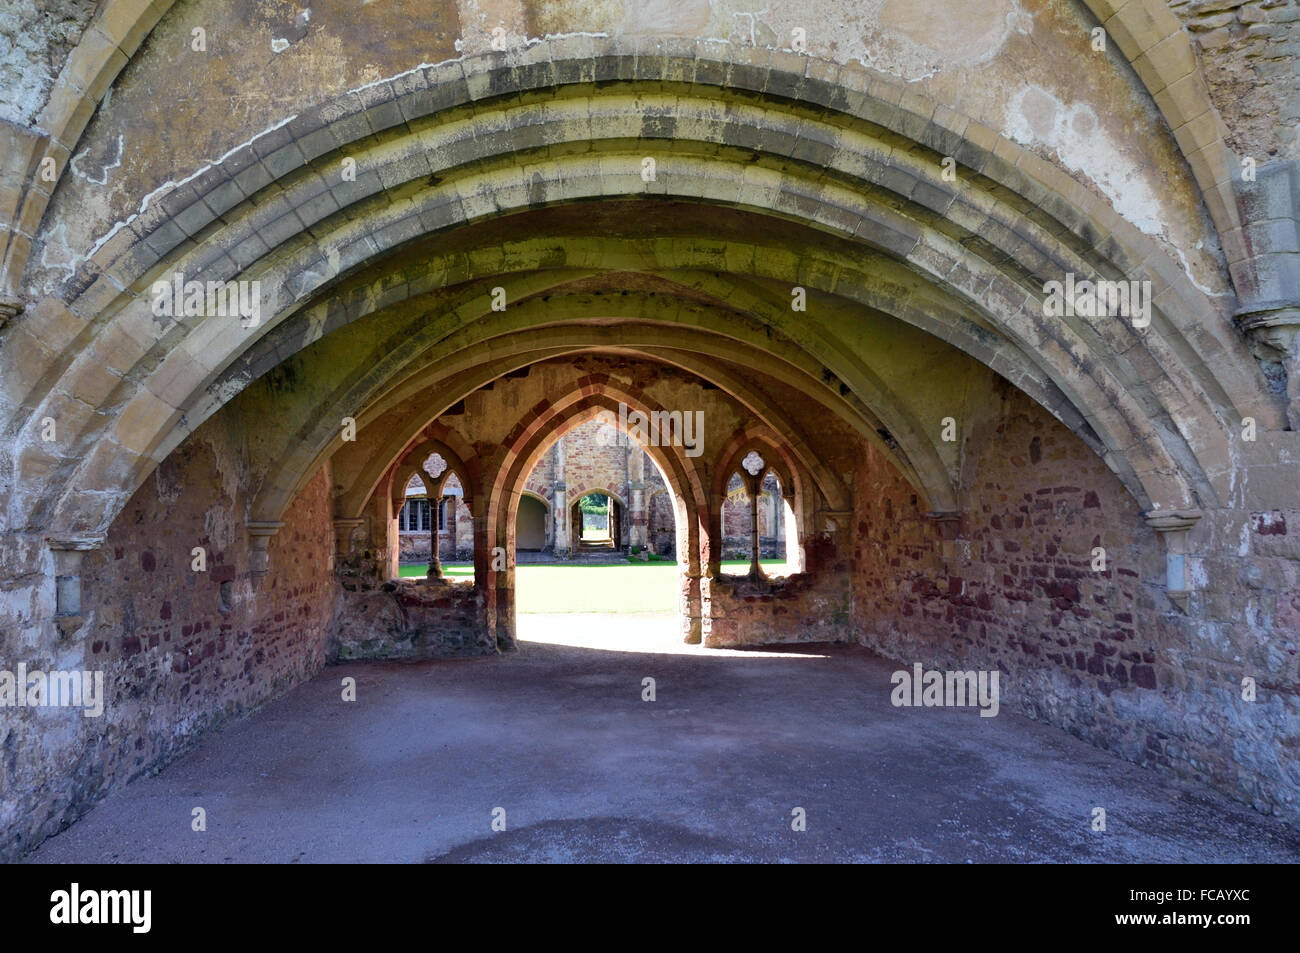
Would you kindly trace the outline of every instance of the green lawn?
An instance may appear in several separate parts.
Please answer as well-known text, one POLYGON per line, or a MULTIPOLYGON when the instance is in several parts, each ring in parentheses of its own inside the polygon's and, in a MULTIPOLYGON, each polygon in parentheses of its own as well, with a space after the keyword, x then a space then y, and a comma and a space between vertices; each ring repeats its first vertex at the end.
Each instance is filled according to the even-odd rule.
MULTIPOLYGON (((443 576, 454 578, 473 578, 474 572, 472 563, 466 562, 462 563, 443 563, 443 576)), ((401 578, 416 577, 424 577, 427 573, 427 564, 400 566, 399 573, 401 578)))
MULTIPOLYGON (((676 563, 666 561, 642 563, 638 560, 620 564, 602 565, 526 564, 516 568, 517 612, 528 613, 606 612, 615 613, 671 613, 676 611, 678 599, 676 563)), ((468 563, 450 563, 443 566, 444 575, 454 579, 473 579, 473 565, 468 563)), ((400 568, 402 577, 424 576, 426 567, 417 565, 400 568)), ((784 560, 763 560, 764 568, 772 575, 784 569, 784 560)), ((724 566, 743 569, 749 563, 737 560, 725 562, 724 566)))

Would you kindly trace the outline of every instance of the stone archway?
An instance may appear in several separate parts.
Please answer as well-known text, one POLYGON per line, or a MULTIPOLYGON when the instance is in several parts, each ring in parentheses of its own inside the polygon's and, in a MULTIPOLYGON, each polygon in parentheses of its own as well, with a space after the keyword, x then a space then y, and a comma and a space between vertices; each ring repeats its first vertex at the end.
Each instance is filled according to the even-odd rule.
POLYGON ((517 547, 521 550, 540 552, 548 545, 548 523, 550 519, 550 506, 545 500, 535 494, 525 493, 521 496, 519 513, 517 519, 517 547))
POLYGON ((197 72, 172 55, 184 17, 113 1, 100 6, 40 112, 0 124, 10 163, 0 170, 0 375, 3 632, 44 663, 75 656, 104 669, 118 694, 158 701, 58 735, 25 717, 4 770, 21 800, 3 829, 41 837, 122 779, 135 747, 160 764, 197 733, 299 681, 330 658, 490 653, 514 644, 514 562, 527 469, 567 425, 626 405, 646 414, 709 412, 706 448, 654 446, 675 514, 683 638, 716 646, 851 637, 886 654, 1015 673, 1009 704, 1118 751, 1294 813, 1296 781, 1283 770, 1298 699, 1286 636, 1295 626, 1296 297, 1291 247, 1275 238, 1294 217, 1291 158, 1247 184, 1179 16, 1154 0, 1088 4, 1125 56, 1067 81, 1060 59, 1084 51, 1093 23, 1081 6, 1032 4, 1033 17, 995 18, 998 47, 976 65, 987 76, 1030 81, 1020 98, 975 74, 963 50, 938 50, 919 77, 897 59, 867 67, 827 39, 859 35, 838 12, 817 13, 825 34, 797 53, 763 37, 703 23, 688 37, 591 23, 561 3, 544 33, 525 4, 513 35, 535 39, 504 52, 464 35, 428 63, 403 31, 380 31, 365 63, 297 52, 241 72, 242 47, 211 58, 241 105, 192 100, 190 123, 170 123, 150 86, 188 88, 197 72), (420 586, 399 579, 396 516, 405 482, 431 451, 443 456, 471 513, 475 584, 439 584, 436 571, 420 586), (721 579, 720 491, 751 451, 778 475, 795 546, 789 578, 721 579), (1144 287, 1142 314, 1054 314, 1050 286, 1070 277, 1144 287), (186 303, 186 280, 235 288, 238 313, 186 303), (122 151, 122 129, 154 130, 168 147, 122 151), (1093 134, 1097 149, 1060 149, 1057 126, 1093 134), (1238 703, 1242 678, 1269 686, 1263 705, 1238 703))

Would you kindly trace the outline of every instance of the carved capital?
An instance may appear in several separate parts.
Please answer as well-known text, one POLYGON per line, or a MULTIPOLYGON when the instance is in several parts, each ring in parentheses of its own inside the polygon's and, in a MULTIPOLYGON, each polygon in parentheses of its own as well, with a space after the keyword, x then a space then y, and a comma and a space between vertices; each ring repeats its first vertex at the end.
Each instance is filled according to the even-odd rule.
POLYGON ((1191 529, 1200 519, 1204 515, 1200 509, 1188 509, 1186 510, 1153 510, 1143 514, 1144 521, 1154 530, 1162 534, 1178 534, 1191 529))
POLYGON ((1237 319, 1240 326, 1248 335, 1282 354, 1283 358, 1290 358, 1293 362, 1300 357, 1300 308, 1282 308, 1268 310, 1238 313, 1237 319))
POLYGON ((249 556, 249 570, 251 575, 257 576, 264 575, 269 569, 269 554, 267 549, 270 538, 275 535, 284 524, 279 521, 247 521, 246 528, 248 533, 250 549, 249 556))

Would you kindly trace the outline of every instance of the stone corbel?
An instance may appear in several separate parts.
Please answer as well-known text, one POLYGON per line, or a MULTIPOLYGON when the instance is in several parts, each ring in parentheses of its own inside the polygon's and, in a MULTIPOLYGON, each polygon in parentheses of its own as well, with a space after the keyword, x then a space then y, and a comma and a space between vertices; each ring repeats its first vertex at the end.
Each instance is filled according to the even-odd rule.
POLYGON ((1250 337, 1278 355, 1286 372, 1287 416, 1292 430, 1300 430, 1300 308, 1281 308, 1272 310, 1239 313, 1237 317, 1240 326, 1250 337))
POLYGON ((82 565, 85 552, 97 550, 103 543, 102 538, 82 537, 49 539, 48 543, 54 555, 55 567, 55 610, 56 624, 65 636, 73 629, 80 625, 82 614, 82 565))
POLYGON ((935 522, 939 528, 941 536, 941 552, 944 560, 951 560, 957 558, 959 547, 959 540, 961 521, 961 513, 957 511, 933 511, 925 515, 935 522))
POLYGON ((270 538, 275 535, 285 523, 278 521, 247 521, 246 526, 249 538, 249 566, 250 576, 259 577, 266 574, 269 569, 269 557, 268 546, 270 538))
POLYGON ((337 518, 333 520, 335 539, 335 551, 337 555, 346 555, 351 552, 351 542, 355 530, 366 522, 362 516, 357 518, 337 518))
POLYGON ((1144 520, 1149 526, 1163 537, 1166 551, 1166 592, 1171 600, 1185 611, 1191 588, 1191 580, 1187 557, 1189 550, 1189 532, 1203 515, 1202 511, 1194 509, 1165 511, 1155 510, 1144 514, 1144 520))
POLYGON ((834 534, 847 529, 852 525, 853 510, 819 510, 817 516, 821 532, 834 534))
POLYGON ((25 304, 23 300, 12 295, 0 293, 0 330, 4 327, 7 323, 25 310, 25 304))
POLYGON ((366 523, 365 518, 335 518, 333 522, 335 539, 334 558, 345 557, 351 552, 352 539, 356 529, 366 523))

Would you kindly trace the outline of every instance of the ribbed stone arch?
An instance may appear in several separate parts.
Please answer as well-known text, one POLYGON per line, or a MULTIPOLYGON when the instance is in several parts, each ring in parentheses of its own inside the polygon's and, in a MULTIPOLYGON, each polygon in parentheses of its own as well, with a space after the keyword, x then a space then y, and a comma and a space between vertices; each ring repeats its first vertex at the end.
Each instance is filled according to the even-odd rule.
POLYGON ((1230 266, 1246 257, 1240 217, 1232 186, 1233 168, 1237 161, 1226 144, 1226 128, 1210 96, 1208 86, 1186 30, 1163 0, 1083 0, 1136 72, 1164 118, 1189 165, 1213 221, 1230 266))
MULTIPOLYGON (((184 264, 187 277, 263 278, 277 291, 265 293, 272 324, 295 307, 277 296, 280 288, 293 288, 298 301, 327 286, 336 275, 430 229, 500 214, 503 207, 532 205, 537 189, 566 201, 626 194, 640 157, 613 152, 592 166, 590 157, 563 156, 529 165, 474 170, 483 187, 465 195, 455 181, 377 208, 367 207, 358 222, 341 223, 324 237, 300 232, 255 261, 241 265, 226 241, 206 241, 196 255, 168 261, 168 268, 184 264)), ((867 241, 908 261, 948 287, 962 287, 949 277, 964 272, 971 277, 962 294, 1007 325, 1017 320, 1032 325, 1033 294, 968 248, 879 204, 863 203, 863 194, 820 175, 804 181, 788 172, 714 158, 675 158, 672 171, 665 170, 663 194, 709 202, 744 205, 735 184, 742 182, 756 205, 867 241)), ((111 441, 99 441, 97 432, 74 424, 72 441, 65 442, 63 468, 95 473, 131 474, 135 484, 175 445, 194 424, 187 410, 195 379, 207 381, 248 343, 240 334, 208 322, 142 349, 129 374, 167 355, 134 396, 113 393, 113 406, 120 407, 111 441), (85 458, 93 450, 101 459, 85 458)), ((177 248, 155 234, 166 227, 181 232, 178 222, 190 207, 162 201, 159 224, 133 246, 117 243, 107 270, 76 302, 74 310, 94 314, 101 327, 110 316, 143 333, 143 299, 133 298, 161 268, 155 248, 177 248)), ((1147 428, 1124 387, 1103 367, 1097 392, 1128 406, 1104 427, 1120 434, 1111 444, 1117 453, 1148 458, 1135 467, 1156 509, 1180 509, 1193 504, 1192 479, 1181 476, 1189 461, 1171 458, 1163 442, 1174 434, 1147 428)), ((899 161, 909 171, 914 204, 955 223, 965 217, 994 235, 998 228, 997 205, 961 211, 958 192, 936 183, 937 172, 918 160, 899 161)), ((1006 240, 1069 263, 1087 245, 1081 240, 1059 244, 1025 226, 1006 240)), ((1166 315, 1178 312, 1180 295, 1195 294, 1179 287, 1160 253, 1146 260, 1166 297, 1159 328, 1179 326, 1166 315)), ((276 214, 283 220, 295 183, 288 181, 275 200, 242 210, 231 230, 257 223, 252 235, 272 225, 258 218, 276 214)), ((113 506, 93 522, 85 510, 65 502, 52 516, 61 533, 101 533, 113 506)), ((1039 182, 1031 197, 1061 219, 1087 220, 1059 195, 1039 182)), ((1192 402, 1184 406, 1192 433, 1213 435, 1226 427, 1208 407, 1194 414, 1192 402)), ((106 501, 130 491, 87 486, 74 474, 64 501, 98 491, 106 501)), ((1029 189, 1024 170, 1041 161, 1024 152, 1013 178, 1029 189)), ((1115 222, 1111 237, 1122 234, 1141 250, 1147 246, 1121 222, 1115 222)), ((1119 260, 1137 260, 1118 242, 1101 243, 1119 260)), ((287 143, 256 166, 271 181, 274 156, 291 147, 287 143)), ((1073 356, 1056 341, 1038 341, 1064 362, 1073 356)), ((983 157, 981 176, 1001 172, 991 153, 983 157)), ((89 347, 73 374, 102 357, 89 347)), ((1216 372, 1232 372, 1231 362, 1211 363, 1216 372)), ((33 514, 48 515, 49 503, 29 508, 33 514)), ((1078 402, 1104 417, 1095 402, 1078 402)), ((259 141, 258 149, 269 150, 275 142, 259 141)), ((1151 361, 1158 373, 1170 366, 1151 361)), ((284 161, 288 173, 299 166, 284 161)))
MULTIPOLYGON (((955 336, 943 332, 933 319, 937 306, 926 302, 927 307, 910 307, 900 313, 916 324, 955 344, 1015 383, 1046 406, 1100 453, 1106 454, 1106 445, 1097 442, 1091 431, 1094 421, 1105 434, 1104 421, 1096 419, 1086 421, 1072 412, 1061 391, 1047 388, 1027 374, 1026 367, 1008 358, 1005 352, 989 351, 986 340, 973 331, 955 336)), ((430 324, 414 333, 413 340, 417 342, 421 334, 440 337, 441 350, 431 358, 448 367, 460 341, 459 350, 465 354, 473 353, 470 349, 486 338, 486 332, 496 325, 529 327, 529 306, 539 308, 538 321, 553 320, 557 313, 564 313, 562 305, 554 296, 558 286, 545 282, 531 290, 535 301, 526 300, 504 314, 483 318, 486 301, 476 290, 468 297, 477 302, 476 310, 459 317, 452 313, 446 325, 463 327, 462 331, 446 335, 441 325, 430 324)), ((885 390, 870 388, 859 379, 852 381, 861 392, 874 393, 870 406, 881 415, 891 416, 889 427, 896 438, 908 445, 901 467, 907 473, 929 455, 935 462, 932 469, 922 468, 922 473, 935 473, 935 477, 921 479, 927 493, 942 497, 934 491, 943 481, 936 475, 943 470, 921 440, 912 440, 917 425, 904 423, 893 408, 902 408, 905 402, 885 390)), ((743 301, 752 313, 763 309, 779 316, 780 309, 755 297, 752 291, 737 284, 734 278, 719 278, 716 274, 699 273, 695 279, 715 283, 715 296, 732 302, 743 301)), ((1107 460, 1145 506, 1151 505, 1138 480, 1125 469, 1126 458, 1114 450, 1125 445, 1112 438, 1107 460)), ((838 270, 828 275, 810 275, 807 281, 819 283, 818 290, 840 287, 848 291, 854 286, 852 274, 838 270)), ((636 300, 619 296, 603 307, 611 314, 619 313, 636 300)), ((877 295, 866 300, 879 309, 900 312, 877 295)), ((840 378, 853 378, 826 354, 822 354, 840 378)), ((936 498, 932 502, 936 509, 951 510, 951 499, 936 498)), ((422 366, 410 375, 420 382, 414 386, 425 387, 422 366)), ((372 373, 387 380, 390 374, 376 365, 370 368, 372 373)), ((691 318, 696 325, 706 325, 711 318, 705 315, 691 318)), ((387 400, 392 403, 406 394, 398 387, 387 400)), ((769 268, 762 276, 773 278, 779 273, 769 268)), ((867 432, 868 439, 876 439, 875 432, 867 432)), ((669 274, 677 280, 688 280, 675 274, 669 274)), ((863 303, 856 291, 853 300, 863 303)), ((1134 409, 1134 414, 1141 419, 1142 414, 1134 409)))
MULTIPOLYGON (((778 89, 837 105, 876 86, 885 102, 899 104, 904 85, 849 64, 839 65, 784 51, 767 51, 668 36, 612 38, 585 35, 550 37, 519 50, 502 53, 471 53, 444 64, 423 65, 348 95, 363 106, 375 100, 374 88, 381 87, 393 98, 399 88, 410 98, 399 115, 419 114, 416 99, 430 100, 430 88, 441 88, 448 103, 511 89, 500 81, 474 82, 492 71, 509 71, 521 87, 519 73, 540 75, 551 81, 688 75, 697 83, 725 82, 733 88, 753 90, 778 89), (828 82, 845 90, 837 100, 818 87, 828 82), (459 81, 459 87, 448 91, 448 80, 459 81)), ((1160 0, 1083 0, 1106 29, 1153 98, 1190 165, 1232 263, 1242 258, 1240 224, 1230 184, 1231 156, 1224 143, 1224 125, 1211 99, 1185 30, 1160 0)), ((106 0, 63 68, 37 125, 48 139, 18 130, 0 130, 0 139, 32 169, 42 152, 65 160, 75 150, 94 111, 154 26, 170 8, 174 0, 106 0)), ((54 187, 28 175, 24 194, 11 214, 15 240, 6 243, 0 268, 0 292, 15 291, 27 262, 35 222, 40 223, 54 187)), ((319 130, 321 107, 289 124, 297 135, 319 130)), ((966 119, 946 108, 942 113, 957 122, 966 119)), ((909 87, 907 102, 923 99, 909 87)), ((937 111, 921 109, 928 123, 937 111)), ((67 161, 56 162, 60 178, 67 161)))
MULTIPOLYGON (((977 306, 950 295, 937 297, 938 285, 921 304, 908 305, 919 296, 915 292, 886 306, 873 299, 873 282, 881 271, 891 269, 901 275, 902 265, 879 256, 869 267, 859 267, 844 255, 822 257, 819 247, 802 253, 785 250, 789 274, 796 274, 823 290, 846 294, 850 286, 862 303, 894 315, 953 343, 1020 385, 1085 439, 1090 439, 1077 412, 1067 405, 1054 385, 1045 393, 1035 393, 1036 383, 1024 374, 1036 342, 1021 342, 1012 356, 989 343, 999 330, 972 322, 977 306)), ((1075 356, 1084 363, 1109 362, 1118 386, 1132 390, 1145 386, 1141 375, 1164 374, 1169 378, 1157 388, 1147 387, 1143 417, 1180 409, 1180 413, 1166 424, 1199 455, 1221 460, 1226 452, 1223 426, 1204 412, 1195 417, 1181 413, 1182 405, 1162 411, 1155 394, 1169 394, 1193 404, 1222 406, 1227 395, 1201 392, 1199 383, 1182 367, 1183 348, 1166 347, 1162 335, 1145 338, 1150 354, 1138 363, 1132 346, 1139 341, 1123 328, 1102 329, 1114 332, 1109 338, 1099 338, 1086 321, 1078 320, 1070 327, 1067 353, 1056 357, 1068 367, 1075 356), (1129 351, 1123 362, 1115 363, 1111 355, 1129 351)), ((429 287, 429 275, 406 269, 400 282, 382 281, 331 299, 328 310, 316 305, 303 312, 315 327, 332 328, 363 315, 377 300, 400 301, 404 286, 413 297, 429 287)), ((481 249, 476 256, 486 267, 490 258, 499 276, 521 273, 519 257, 505 246, 500 249, 481 249)), ((654 250, 644 263, 626 262, 627 267, 652 268, 689 267, 689 262, 674 256, 675 247, 654 250)), ((463 254, 442 259, 436 272, 448 280, 468 277, 463 254)), ((567 248, 554 250, 577 269, 600 269, 599 254, 582 255, 567 248)), ((714 267, 751 259, 751 249, 772 251, 771 247, 756 243, 752 246, 742 244, 728 260, 706 262, 714 267)), ((1277 425, 1275 408, 1254 404, 1250 412, 1277 425)), ((1051 337, 1056 331, 1050 327, 1039 335, 1051 337)), ((779 275, 769 265, 765 277, 779 275)), ((753 253, 753 260, 761 264, 764 258, 753 253)), ((959 267, 950 258, 944 267, 959 267)), ((1225 488, 1215 485, 1220 496, 1225 488)), ((625 246, 619 255, 629 254, 625 246)))
MULTIPOLYGON (((418 473, 425 484, 430 497, 440 494, 450 476, 456 475, 464 492, 462 498, 466 506, 472 509, 476 494, 477 481, 469 476, 478 470, 475 458, 471 457, 468 462, 455 450, 441 439, 430 437, 403 453, 398 459, 392 472, 392 486, 394 490, 409 480, 411 473, 418 473), (424 462, 434 453, 440 454, 446 464, 446 470, 436 478, 424 471, 424 462)), ((353 512, 336 510, 336 518, 356 518, 361 516, 361 510, 353 512)))
MULTIPOLYGON (((726 342, 683 329, 647 328, 597 328, 560 326, 502 338, 479 339, 456 352, 453 359, 442 357, 412 374, 413 387, 376 403, 369 414, 358 417, 359 434, 379 420, 379 408, 396 406, 416 394, 432 391, 427 403, 389 435, 383 449, 362 451, 370 457, 361 474, 340 499, 340 511, 351 514, 362 509, 393 451, 463 397, 501 376, 547 359, 583 353, 621 353, 649 358, 673 365, 717 386, 785 438, 824 494, 838 508, 849 507, 849 492, 840 479, 823 464, 799 424, 757 390, 702 355, 715 354, 764 368, 763 355, 746 346, 728 347, 726 342), (487 346, 496 360, 484 362, 478 348, 487 346)), ((323 460, 343 447, 337 428, 324 424, 289 448, 289 453, 274 465, 272 474, 287 474, 292 479, 273 476, 253 506, 257 519, 272 520, 288 504, 323 460)), ((945 504, 954 499, 952 487, 930 480, 918 480, 920 492, 945 504)), ((931 471, 931 475, 942 481, 942 471, 931 471)), ((888 459, 896 458, 882 449, 888 459)))
MULTIPOLYGON (((370 410, 357 420, 366 420, 428 384, 427 367, 434 364, 443 369, 458 367, 467 359, 474 359, 476 345, 510 331, 528 331, 540 341, 555 333, 544 327, 561 319, 576 321, 594 317, 645 317, 664 321, 671 320, 697 328, 709 327, 718 338, 707 347, 724 347, 723 335, 745 317, 737 312, 710 315, 707 308, 638 294, 614 295, 605 302, 587 298, 573 307, 562 293, 562 283, 554 284, 500 314, 475 312, 479 316, 459 319, 443 311, 439 318, 419 323, 403 341, 402 355, 380 355, 365 364, 368 375, 389 389, 382 395, 359 386, 340 398, 339 409, 349 411, 364 404, 370 410), (415 356, 426 341, 436 341, 436 349, 415 356), (448 333, 447 328, 459 325, 461 330, 448 333), (403 362, 409 365, 398 371, 395 364, 403 362), (691 313, 671 314, 686 307, 691 313)), ((921 442, 913 437, 919 426, 907 420, 904 400, 873 379, 869 383, 870 406, 861 403, 857 409, 871 425, 856 424, 867 439, 880 440, 876 432, 883 418, 917 461, 931 456, 930 464, 916 464, 939 475, 943 468, 937 457, 920 450, 921 442)), ((782 355, 746 355, 746 360, 761 359, 767 371, 812 394, 837 413, 842 413, 843 394, 833 397, 824 383, 817 384, 822 390, 809 389, 808 382, 816 382, 825 373, 827 365, 789 349, 782 355), (780 367, 794 362, 807 380, 803 384, 780 367)), ((827 360, 839 379, 852 378, 827 353, 827 360)), ((904 472, 913 471, 913 463, 906 459, 897 461, 904 472)), ((928 493, 933 491, 935 480, 926 480, 928 493)), ((333 419, 333 410, 319 415, 323 419, 333 419)), ((894 451, 881 447, 888 457, 894 457, 894 451)), ((480 299, 476 292, 469 297, 480 299)))
MULTIPOLYGON (((452 427, 431 419, 419 425, 392 437, 377 452, 372 451, 375 461, 382 461, 382 465, 370 468, 353 492, 335 495, 335 518, 351 519, 360 517, 369 499, 385 485, 385 477, 421 468, 428 456, 435 452, 442 454, 448 468, 439 481, 440 486, 449 473, 457 473, 467 505, 480 495, 482 483, 482 466, 473 448, 452 427)), ((254 508, 254 520, 265 511, 254 508)))
POLYGON ((528 497, 535 500, 544 506, 548 515, 552 510, 552 502, 540 494, 525 488, 519 491, 521 496, 528 497))
MULTIPOLYGON (((513 560, 519 493, 533 467, 560 435, 603 412, 617 414, 620 402, 647 415, 664 409, 634 388, 626 388, 613 382, 584 378, 565 390, 564 395, 530 412, 514 429, 487 476, 485 527, 487 550, 481 554, 476 546, 476 579, 484 578, 489 624, 499 646, 514 644, 513 560), (493 546, 502 548, 507 559, 505 571, 496 571, 486 557, 493 546)), ((709 557, 710 543, 704 521, 707 511, 707 496, 703 480, 692 460, 677 447, 649 446, 644 448, 662 472, 678 502, 677 527, 679 572, 683 578, 681 622, 684 640, 695 644, 702 640, 702 601, 700 593, 700 567, 709 557)))

